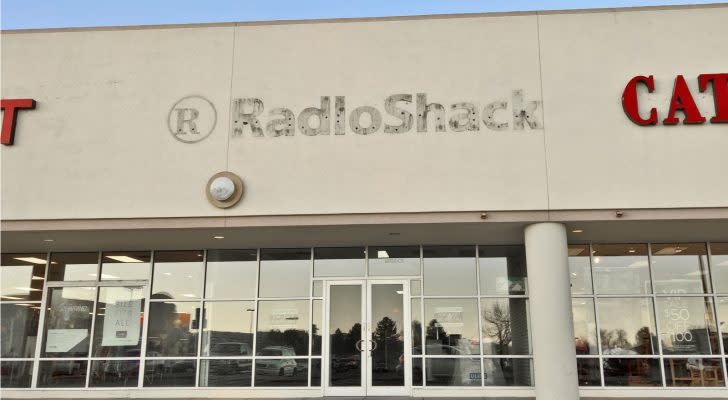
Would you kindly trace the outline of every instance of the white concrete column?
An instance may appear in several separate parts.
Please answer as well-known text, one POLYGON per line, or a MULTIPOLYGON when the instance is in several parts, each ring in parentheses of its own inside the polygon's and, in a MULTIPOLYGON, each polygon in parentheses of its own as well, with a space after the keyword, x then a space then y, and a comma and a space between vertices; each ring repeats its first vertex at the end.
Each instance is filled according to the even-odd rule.
POLYGON ((529 291, 531 326, 534 365, 536 400, 578 400, 579 397, 570 286, 567 239, 565 225, 557 223, 536 223, 525 228, 525 242, 529 291))

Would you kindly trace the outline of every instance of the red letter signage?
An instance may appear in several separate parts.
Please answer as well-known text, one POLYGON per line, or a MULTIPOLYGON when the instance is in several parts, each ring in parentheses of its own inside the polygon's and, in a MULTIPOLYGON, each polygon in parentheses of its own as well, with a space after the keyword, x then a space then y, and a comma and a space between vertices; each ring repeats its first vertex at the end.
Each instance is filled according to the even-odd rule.
POLYGON ((712 82, 715 107, 715 116, 710 119, 710 122, 715 123, 728 123, 728 73, 724 73, 722 74, 702 74, 698 76, 699 89, 702 93, 706 90, 708 82, 712 82))
POLYGON ((676 77, 673 94, 669 109, 668 116, 663 121, 664 124, 671 125, 677 124, 679 120, 675 115, 676 111, 681 110, 685 113, 684 121, 683 119, 684 124, 700 124, 705 122, 705 118, 700 113, 687 85, 683 76, 679 75, 676 77))
POLYGON ((651 108, 649 119, 644 119, 639 115, 637 95, 637 83, 644 83, 651 94, 654 90, 654 82, 653 77, 651 74, 649 77, 639 76, 632 78, 626 86, 623 93, 622 102, 624 110, 628 117, 635 123, 639 125, 653 125, 657 123, 658 120, 656 108, 651 108))
POLYGON ((0 100, 0 107, 4 112, 1 135, 1 143, 4 145, 12 145, 13 143, 18 111, 24 109, 34 109, 36 104, 35 100, 31 99, 9 99, 7 100, 0 100))

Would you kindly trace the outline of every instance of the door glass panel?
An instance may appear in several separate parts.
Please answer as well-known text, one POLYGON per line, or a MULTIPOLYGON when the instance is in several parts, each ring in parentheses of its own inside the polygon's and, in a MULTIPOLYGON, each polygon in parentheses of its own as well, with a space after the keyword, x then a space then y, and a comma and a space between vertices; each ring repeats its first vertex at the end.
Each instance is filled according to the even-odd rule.
POLYGON ((330 290, 330 314, 329 329, 330 363, 329 386, 349 386, 357 387, 362 385, 361 372, 361 353, 357 347, 362 345, 361 323, 362 319, 361 310, 361 303, 362 285, 331 285, 330 290))
MULTIPOLYGON (((43 352, 41 356, 54 358, 65 357, 84 357, 88 355, 89 342, 88 338, 90 332, 93 306, 96 288, 92 287, 65 287, 63 288, 50 288, 48 294, 48 311, 45 324, 43 352)), ((63 366, 73 365, 71 363, 63 366)), ((83 371, 85 375, 85 366, 83 371)))
POLYGON ((370 298, 371 304, 371 313, 372 341, 371 360, 372 378, 371 382, 373 386, 404 386, 404 326, 403 299, 403 284, 372 284, 370 298))
POLYGON ((141 338, 144 304, 144 287, 100 287, 99 292, 94 333, 93 352, 93 357, 140 357, 141 338))

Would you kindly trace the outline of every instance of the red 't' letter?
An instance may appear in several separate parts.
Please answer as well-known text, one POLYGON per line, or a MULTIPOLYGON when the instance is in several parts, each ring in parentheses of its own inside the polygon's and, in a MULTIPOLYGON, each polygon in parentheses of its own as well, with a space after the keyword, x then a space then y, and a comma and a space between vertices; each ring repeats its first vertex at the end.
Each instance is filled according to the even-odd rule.
POLYGON ((699 86, 699 90, 702 92, 706 90, 708 82, 713 82, 713 92, 716 115, 709 120, 713 123, 728 123, 728 73, 724 73, 722 74, 702 74, 698 76, 699 86))
POLYGON ((705 118, 701 115, 699 110, 682 75, 676 77, 673 94, 667 118, 663 120, 663 124, 673 125, 678 123, 679 119, 675 116, 675 112, 679 110, 683 111, 685 115, 683 122, 685 124, 700 124, 705 122, 705 118))
POLYGON ((23 109, 34 109, 36 104, 35 100, 31 99, 10 99, 6 100, 0 100, 0 107, 4 112, 0 141, 4 145, 12 145, 13 143, 18 110, 23 109))
POLYGON ((626 86, 623 92, 622 101, 623 108, 627 116, 635 123, 639 125, 652 125, 656 124, 658 119, 656 108, 651 108, 649 119, 643 119, 639 114, 637 96, 637 83, 644 83, 647 87, 650 93, 654 91, 654 81, 652 75, 648 77, 642 76, 637 76, 631 79, 626 86))

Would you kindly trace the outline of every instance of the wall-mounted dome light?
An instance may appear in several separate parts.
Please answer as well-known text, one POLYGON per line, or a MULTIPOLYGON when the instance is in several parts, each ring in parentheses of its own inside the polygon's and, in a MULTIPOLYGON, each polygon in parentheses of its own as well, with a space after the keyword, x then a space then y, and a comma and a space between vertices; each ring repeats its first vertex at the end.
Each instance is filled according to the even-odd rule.
POLYGON ((212 176, 209 180, 206 187, 206 197, 210 203, 219 208, 229 208, 239 202, 242 197, 244 190, 243 184, 241 178, 234 174, 228 171, 223 171, 212 176))

